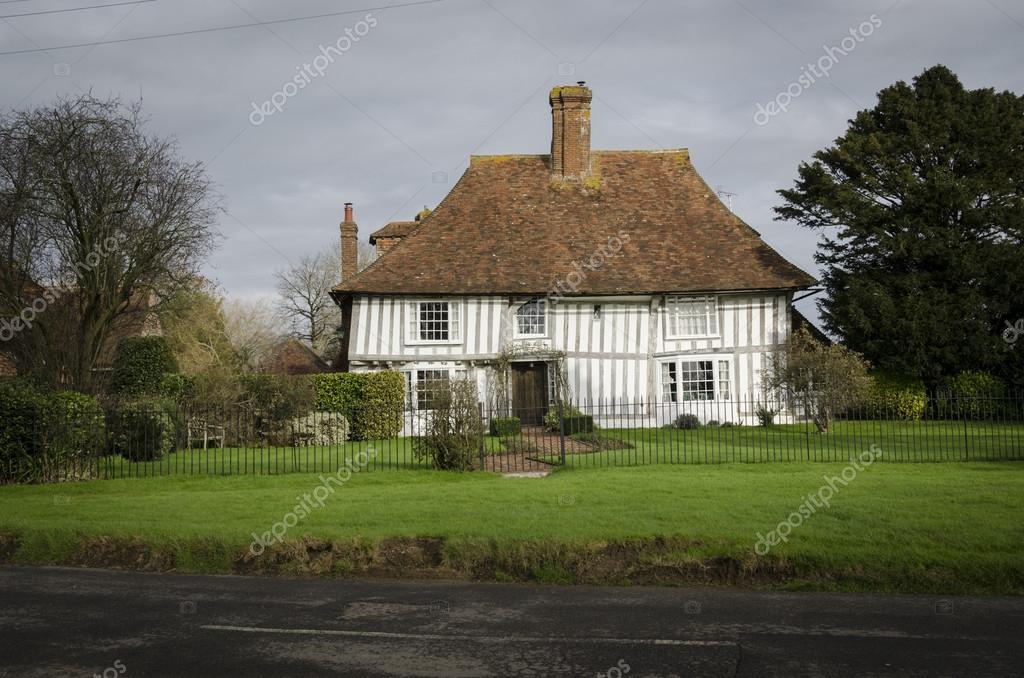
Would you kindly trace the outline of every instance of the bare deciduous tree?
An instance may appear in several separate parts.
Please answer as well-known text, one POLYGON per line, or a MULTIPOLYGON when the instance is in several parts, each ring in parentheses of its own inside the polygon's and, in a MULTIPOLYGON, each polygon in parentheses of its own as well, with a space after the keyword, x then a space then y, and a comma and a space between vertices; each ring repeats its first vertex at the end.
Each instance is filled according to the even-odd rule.
POLYGON ((277 286, 279 295, 278 307, 283 317, 291 323, 294 335, 310 344, 319 351, 334 332, 340 321, 340 313, 330 296, 330 291, 339 281, 339 270, 338 255, 332 250, 326 250, 314 255, 303 256, 297 263, 276 273, 277 286))
POLYGON ((234 349, 240 368, 245 371, 257 371, 264 363, 270 352, 284 334, 279 317, 274 313, 272 304, 267 300, 246 301, 238 300, 228 300, 223 305, 224 325, 229 340, 234 349))
POLYGON ((178 159, 176 142, 147 135, 138 104, 126 105, 116 99, 102 100, 86 95, 46 107, 0 116, 0 309, 4 324, 0 349, 10 354, 20 371, 84 390, 92 388, 94 368, 115 327, 156 292, 163 299, 190 277, 213 245, 217 200, 203 166, 178 159))

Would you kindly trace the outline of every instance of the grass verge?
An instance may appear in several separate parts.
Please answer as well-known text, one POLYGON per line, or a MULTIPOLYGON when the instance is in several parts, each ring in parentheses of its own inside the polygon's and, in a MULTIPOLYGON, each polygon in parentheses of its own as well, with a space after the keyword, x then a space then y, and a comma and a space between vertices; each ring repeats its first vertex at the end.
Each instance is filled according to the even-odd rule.
POLYGON ((823 477, 840 475, 844 464, 779 463, 770 465, 662 466, 559 471, 544 479, 509 479, 485 473, 453 474, 425 471, 360 472, 287 531, 285 540, 255 557, 248 548, 254 534, 268 531, 321 483, 316 475, 139 478, 74 484, 0 488, 0 560, 11 563, 76 565, 166 571, 315 576, 387 576, 607 584, 725 584, 769 588, 933 593, 1024 594, 1024 524, 1020 521, 1024 463, 874 464, 863 471, 765 557, 753 552, 758 533, 767 533, 823 485, 823 477))

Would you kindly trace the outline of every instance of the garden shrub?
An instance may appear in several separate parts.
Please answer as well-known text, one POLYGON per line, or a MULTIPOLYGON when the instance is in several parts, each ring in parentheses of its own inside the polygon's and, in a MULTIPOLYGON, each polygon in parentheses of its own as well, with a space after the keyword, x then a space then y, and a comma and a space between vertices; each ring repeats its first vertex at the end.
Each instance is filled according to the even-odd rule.
POLYGON ((186 406, 191 403, 196 399, 197 391, 197 378, 193 376, 175 373, 173 374, 166 374, 162 377, 158 392, 161 398, 171 401, 180 406, 186 406))
POLYGON ((1001 379, 989 373, 981 371, 963 371, 945 381, 942 390, 943 409, 956 418, 981 419, 998 418, 1005 405, 1002 399, 1006 396, 1006 385, 1001 379))
MULTIPOLYGON (((577 408, 565 402, 562 407, 562 417, 565 421, 565 433, 569 434, 593 431, 596 427, 593 422, 593 416, 585 415, 577 408)), ((544 417, 544 423, 545 429, 551 432, 560 432, 562 428, 560 423, 557 405, 552 405, 544 417)))
POLYGON ((312 375, 315 392, 315 408, 319 411, 330 411, 339 412, 351 415, 352 409, 362 398, 365 379, 365 373, 337 372, 312 375))
POLYGON ((883 372, 876 372, 871 375, 872 383, 869 389, 867 404, 868 416, 873 419, 891 419, 907 421, 918 421, 924 416, 927 406, 927 392, 923 381, 914 377, 883 372))
POLYGON ((50 431, 53 403, 46 393, 27 381, 15 380, 0 380, 0 482, 28 482, 40 480, 39 461, 45 449, 47 433, 50 431))
POLYGON ((313 379, 316 395, 315 404, 317 410, 340 412, 348 418, 351 424, 351 436, 356 439, 387 439, 395 436, 402 431, 405 397, 405 378, 398 371, 386 370, 375 372, 353 373, 330 373, 314 375, 313 379))
POLYGON ((293 419, 291 425, 293 439, 292 444, 296 446, 306 445, 323 446, 336 445, 345 443, 349 434, 349 422, 342 413, 330 411, 315 411, 306 415, 293 419))
POLYGON ((155 461, 172 451, 174 444, 175 424, 167 409, 167 402, 154 398, 142 398, 122 403, 108 413, 107 427, 109 432, 110 451, 132 461, 155 461))
POLYGON ((122 340, 118 346, 113 363, 113 373, 110 387, 114 394, 124 398, 131 398, 158 394, 165 374, 177 372, 177 366, 174 356, 165 339, 159 335, 149 337, 132 337, 122 340))
POLYGON ((673 428, 680 429, 695 429, 700 427, 700 421, 696 414, 689 413, 678 414, 672 424, 673 428))
POLYGON ((758 421, 758 424, 763 427, 769 427, 773 425, 775 418, 778 414, 779 410, 759 402, 755 410, 755 415, 758 421))
POLYGON ((314 409, 315 395, 312 380, 304 376, 286 376, 267 374, 253 374, 240 377, 243 392, 242 397, 242 406, 251 415, 254 428, 268 442, 278 445, 291 445, 290 422, 294 419, 308 414, 314 409))
POLYGON ((53 436, 50 442, 48 454, 53 462, 63 466, 67 471, 68 477, 79 478, 90 475, 91 461, 103 452, 106 438, 105 421, 105 414, 99 401, 92 396, 75 392, 58 392, 54 397, 55 422, 53 436))
POLYGON ((448 383, 437 395, 434 406, 425 423, 423 435, 416 438, 413 444, 413 451, 418 459, 430 459, 434 469, 464 471, 472 468, 474 458, 478 455, 483 443, 483 425, 478 406, 478 396, 475 382, 467 380, 456 380, 448 383))
POLYGON ((496 436, 500 438, 509 438, 521 435, 521 421, 519 417, 491 417, 490 422, 489 431, 491 436, 496 436))
POLYGON ((366 373, 363 385, 362 397, 356 408, 354 427, 358 438, 365 440, 385 439, 397 436, 402 430, 404 418, 405 380, 402 374, 396 371, 388 370, 376 372, 366 373))
POLYGON ((583 414, 563 415, 564 427, 564 431, 566 435, 572 435, 582 433, 591 433, 596 429, 592 416, 583 414))

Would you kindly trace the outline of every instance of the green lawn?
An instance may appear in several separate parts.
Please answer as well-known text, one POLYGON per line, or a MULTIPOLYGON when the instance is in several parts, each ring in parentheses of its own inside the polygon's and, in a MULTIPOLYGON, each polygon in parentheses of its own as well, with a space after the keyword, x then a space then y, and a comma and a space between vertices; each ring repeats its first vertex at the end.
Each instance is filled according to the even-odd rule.
POLYGON ((1003 593, 1024 593, 1024 464, 1007 462, 871 465, 793 532, 789 540, 761 558, 752 552, 757 533, 767 533, 823 485, 823 475, 839 475, 846 464, 800 463, 653 466, 562 470, 542 479, 512 479, 484 473, 451 474, 429 471, 360 472, 286 534, 290 548, 260 562, 244 562, 251 535, 268 530, 320 483, 315 475, 156 477, 57 485, 0 487, 0 530, 9 534, 0 550, 12 562, 116 565, 213 572, 375 573, 578 582, 726 582, 760 586, 856 590, 1003 593), (426 539, 439 551, 435 560, 402 560, 415 545, 388 550, 388 538, 426 539), (336 545, 295 546, 305 534, 336 545))
POLYGON ((800 461, 844 461, 870 449, 873 444, 881 449, 883 460, 904 462, 927 461, 1024 459, 1024 425, 1007 423, 939 421, 932 422, 866 421, 833 422, 828 434, 819 434, 808 424, 760 426, 704 427, 692 430, 658 429, 619 429, 600 431, 601 436, 628 442, 631 448, 620 450, 602 450, 593 454, 570 456, 566 462, 580 467, 661 463, 710 463, 800 461))

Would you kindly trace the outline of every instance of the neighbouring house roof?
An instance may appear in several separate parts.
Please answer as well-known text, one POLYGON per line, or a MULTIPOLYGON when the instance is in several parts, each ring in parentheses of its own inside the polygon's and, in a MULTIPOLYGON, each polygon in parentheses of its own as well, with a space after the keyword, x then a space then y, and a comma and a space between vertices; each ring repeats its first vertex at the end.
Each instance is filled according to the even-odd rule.
POLYGON ((397 223, 417 226, 385 255, 334 289, 338 294, 357 293, 404 294, 547 294, 558 288, 565 295, 687 292, 801 288, 813 284, 815 279, 783 258, 726 207, 696 171, 686 150, 664 151, 593 151, 590 176, 580 181, 553 178, 548 155, 477 156, 444 201, 421 222, 395 222, 374 233, 370 242, 397 223), (603 251, 614 255, 600 263, 603 251))
POLYGON ((272 351, 263 369, 264 372, 281 375, 294 375, 322 373, 330 371, 330 366, 315 353, 310 347, 294 338, 288 338, 278 344, 272 351))
POLYGON ((369 235, 369 244, 375 245, 378 238, 402 238, 408 235, 420 225, 418 221, 393 221, 369 235))
POLYGON ((830 345, 834 343, 827 335, 805 316, 793 306, 791 309, 791 325, 794 332, 800 329, 806 329, 813 338, 826 345, 830 345))

